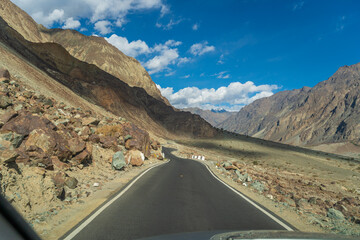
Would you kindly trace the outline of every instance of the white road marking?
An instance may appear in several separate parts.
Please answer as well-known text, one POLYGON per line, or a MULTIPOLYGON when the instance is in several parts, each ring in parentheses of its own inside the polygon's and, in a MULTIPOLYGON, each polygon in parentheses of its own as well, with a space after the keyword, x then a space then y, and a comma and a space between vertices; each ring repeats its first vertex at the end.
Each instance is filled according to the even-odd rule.
POLYGON ((117 195, 99 209, 89 217, 88 217, 86 221, 85 221, 78 227, 67 236, 64 240, 70 240, 72 239, 81 231, 92 221, 102 212, 109 206, 119 198, 129 189, 144 175, 149 171, 154 168, 160 166, 160 165, 168 163, 170 160, 168 162, 164 163, 160 163, 153 166, 148 169, 141 174, 133 181, 123 190, 117 195))
POLYGON ((264 209, 251 200, 247 197, 241 193, 237 191, 230 186, 219 178, 219 177, 216 176, 206 164, 202 164, 205 165, 208 170, 212 175, 212 176, 227 187, 234 192, 251 204, 255 207, 273 220, 284 228, 289 231, 295 231, 290 227, 286 225, 286 224, 281 221, 264 209))

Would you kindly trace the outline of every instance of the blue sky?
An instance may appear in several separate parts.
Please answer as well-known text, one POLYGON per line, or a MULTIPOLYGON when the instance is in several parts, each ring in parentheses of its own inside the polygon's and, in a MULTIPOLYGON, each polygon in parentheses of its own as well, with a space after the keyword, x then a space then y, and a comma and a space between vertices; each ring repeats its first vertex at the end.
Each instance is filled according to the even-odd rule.
POLYGON ((186 1, 164 0, 67 0, 60 1, 49 0, 14 0, 15 3, 29 13, 37 22, 49 27, 73 28, 87 35, 97 35, 105 38, 125 53, 138 59, 149 72, 153 80, 174 106, 179 107, 223 108, 235 111, 258 98, 268 96, 279 91, 315 85, 331 76, 340 66, 354 64, 360 62, 360 1, 341 0, 337 1, 325 0, 228 0, 214 1, 208 0, 186 1))

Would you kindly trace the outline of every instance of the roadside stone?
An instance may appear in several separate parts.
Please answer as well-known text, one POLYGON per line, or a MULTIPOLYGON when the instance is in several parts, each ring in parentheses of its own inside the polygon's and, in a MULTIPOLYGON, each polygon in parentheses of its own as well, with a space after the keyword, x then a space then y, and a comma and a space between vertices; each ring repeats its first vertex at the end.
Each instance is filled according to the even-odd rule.
POLYGON ((10 75, 9 71, 6 69, 1 67, 0 70, 0 81, 7 80, 9 80, 11 76, 10 75))
POLYGON ((71 189, 75 189, 78 183, 78 180, 77 179, 73 177, 70 177, 66 179, 65 184, 65 185, 71 189))
POLYGON ((331 209, 328 209, 327 216, 328 217, 332 219, 341 220, 345 220, 345 219, 344 215, 340 211, 333 208, 329 208, 331 209))
POLYGON ((127 134, 124 138, 124 141, 126 141, 132 138, 132 136, 128 134, 128 136, 127 134))
POLYGON ((242 173, 238 170, 235 170, 236 175, 237 175, 239 180, 243 182, 245 182, 247 180, 248 176, 248 174, 247 173, 243 174, 240 174, 242 173))
POLYGON ((0 108, 4 109, 8 108, 7 107, 12 105, 12 101, 9 97, 1 95, 0 96, 0 108))
POLYGON ((122 152, 120 151, 116 152, 112 157, 112 169, 116 170, 120 170, 124 168, 126 165, 125 158, 122 152))
POLYGON ((251 186, 258 191, 262 193, 265 189, 265 187, 262 183, 257 180, 255 180, 255 181, 251 183, 251 186))
POLYGON ((144 162, 145 158, 143 153, 138 150, 132 150, 128 152, 127 151, 126 158, 126 163, 131 165, 134 166, 140 166, 144 164, 144 162))
POLYGON ((24 136, 16 133, 14 132, 3 132, 5 133, 0 133, 0 150, 5 150, 1 147, 8 145, 11 149, 18 148, 22 142, 24 138, 24 136))
POLYGON ((52 163, 54 167, 54 170, 66 170, 70 168, 69 164, 62 162, 61 162, 57 156, 52 156, 51 155, 50 160, 52 163))
POLYGON ((76 164, 76 165, 84 163, 89 160, 91 159, 91 152, 87 151, 88 150, 83 150, 83 151, 74 157, 72 158, 72 162, 76 164))
POLYGON ((93 117, 85 117, 87 118, 83 118, 82 121, 82 125, 84 126, 93 125, 97 126, 98 125, 100 121, 97 119, 93 117))
POLYGON ((2 151, 0 153, 0 164, 6 163, 15 162, 16 159, 19 155, 16 151, 12 150, 8 150, 10 149, 2 151))
POLYGON ((317 202, 316 198, 314 197, 310 197, 308 200, 309 203, 315 205, 317 202))
POLYGON ((228 167, 232 166, 232 164, 228 162, 224 162, 222 166, 225 168, 228 167))
POLYGON ((81 139, 77 137, 78 138, 73 138, 69 140, 68 139, 69 150, 71 151, 73 155, 75 155, 79 153, 84 150, 84 149, 86 146, 85 142, 81 140, 81 139))
POLYGON ((25 143, 25 146, 27 150, 30 150, 31 146, 34 146, 38 147, 43 150, 44 153, 52 153, 56 145, 55 141, 43 130, 41 129, 35 129, 30 133, 28 138, 25 143))

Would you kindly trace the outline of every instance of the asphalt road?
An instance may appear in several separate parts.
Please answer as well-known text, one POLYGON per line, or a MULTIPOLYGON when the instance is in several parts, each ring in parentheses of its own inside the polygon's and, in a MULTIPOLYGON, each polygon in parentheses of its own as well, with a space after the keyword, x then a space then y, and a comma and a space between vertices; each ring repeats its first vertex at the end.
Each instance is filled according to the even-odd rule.
POLYGON ((178 158, 170 154, 171 149, 164 148, 166 157, 172 159, 169 163, 153 168, 142 177, 123 195, 107 208, 76 235, 73 239, 81 240, 100 239, 134 239, 185 232, 190 232, 224 230, 284 230, 283 227, 214 178, 204 165, 196 161, 178 158))

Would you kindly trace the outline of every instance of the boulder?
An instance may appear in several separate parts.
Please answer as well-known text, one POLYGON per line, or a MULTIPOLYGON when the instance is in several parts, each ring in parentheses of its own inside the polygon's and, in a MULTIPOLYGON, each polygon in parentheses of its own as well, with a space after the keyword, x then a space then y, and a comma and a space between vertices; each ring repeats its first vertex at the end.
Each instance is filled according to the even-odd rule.
POLYGON ((45 154, 49 157, 53 155, 58 156, 60 160, 67 159, 71 156, 71 153, 67 142, 63 136, 56 132, 56 126, 47 119, 43 117, 41 117, 34 115, 29 112, 23 111, 17 116, 8 121, 2 128, 2 132, 11 131, 24 136, 24 137, 29 136, 25 143, 23 142, 21 146, 24 145, 26 149, 31 149, 30 145, 31 146, 35 146, 43 150, 45 154))
POLYGON ((82 121, 82 125, 84 126, 93 125, 97 126, 98 125, 100 121, 97 119, 93 117, 85 117, 87 118, 83 118, 82 121))
POLYGON ((73 138, 69 140, 68 139, 69 150, 73 153, 71 154, 75 155, 79 153, 84 150, 85 146, 86 146, 85 142, 81 140, 82 139, 75 137, 77 138, 73 138))
POLYGON ((7 80, 9 80, 11 76, 10 75, 9 71, 7 69, 1 68, 0 69, 0 81, 7 80))
POLYGON ((251 186, 258 191, 262 193, 265 189, 264 183, 263 185, 260 181, 256 180, 252 183, 251 182, 251 186))
POLYGON ((160 147, 160 143, 158 141, 154 140, 152 140, 151 143, 151 148, 154 150, 158 150, 160 147))
POLYGON ((5 109, 9 106, 11 106, 13 102, 12 101, 9 97, 1 95, 0 96, 0 108, 5 109))
POLYGON ((65 191, 64 186, 66 178, 66 177, 65 173, 61 172, 57 172, 57 173, 53 175, 52 179, 55 186, 55 193, 56 197, 62 200, 66 199, 65 198, 65 191))
POLYGON ((241 174, 242 173, 238 170, 235 170, 236 175, 237 175, 239 180, 243 182, 247 181, 248 177, 249 177, 247 173, 241 174))
POLYGON ((145 157, 143 153, 138 150, 131 150, 127 152, 126 157, 126 162, 127 164, 131 164, 133 166, 140 166, 144 164, 145 157))
POLYGON ((0 116, 0 127, 1 127, 6 123, 13 118, 14 118, 19 115, 18 114, 18 113, 13 110, 7 110, 5 113, 0 116))
POLYGON ((78 183, 78 180, 77 179, 73 177, 70 177, 65 180, 65 185, 71 189, 75 189, 78 183))
POLYGON ((332 219, 341 220, 345 220, 345 218, 342 212, 333 208, 329 208, 331 209, 328 209, 327 216, 328 217, 332 219))
POLYGON ((19 114, 19 115, 15 117, 10 120, 3 126, 2 131, 12 131, 17 133, 21 135, 28 136, 33 130, 38 129, 42 129, 48 132, 56 130, 56 127, 52 122, 45 118, 34 115, 29 112, 24 111, 19 114))
POLYGON ((54 168, 54 170, 66 170, 70 168, 70 165, 66 163, 62 162, 61 162, 57 156, 52 156, 50 157, 50 161, 51 161, 54 168))
POLYGON ((112 169, 119 170, 123 169, 127 164, 126 164, 124 156, 122 152, 120 151, 116 152, 112 157, 112 161, 111 163, 112 165, 112 169))
POLYGON ((116 147, 118 145, 117 138, 113 136, 100 136, 100 142, 104 148, 109 148, 116 147))
POLYGON ((35 129, 30 133, 28 138, 25 143, 25 146, 27 150, 31 151, 31 147, 34 146, 38 147, 38 148, 42 149, 45 154, 53 152, 56 145, 56 142, 54 138, 41 129, 35 129))
POLYGON ((150 157, 151 154, 150 149, 151 148, 150 143, 150 138, 149 133, 139 128, 135 125, 131 123, 128 122, 123 124, 123 132, 125 136, 130 135, 132 139, 127 139, 125 142, 125 147, 129 150, 138 150, 144 153, 145 157, 150 157))
POLYGON ((16 133, 14 132, 4 132, 0 133, 0 146, 2 142, 9 142, 11 148, 18 148, 22 142, 24 138, 24 136, 16 133))
POLYGON ((8 150, 4 150, 0 152, 0 164, 6 163, 15 162, 16 158, 20 155, 14 150, 12 150, 6 149, 8 150))
POLYGON ((83 151, 74 157, 72 158, 72 162, 76 165, 84 163, 88 161, 89 160, 91 160, 91 152, 90 152, 87 150, 83 150, 83 151))

